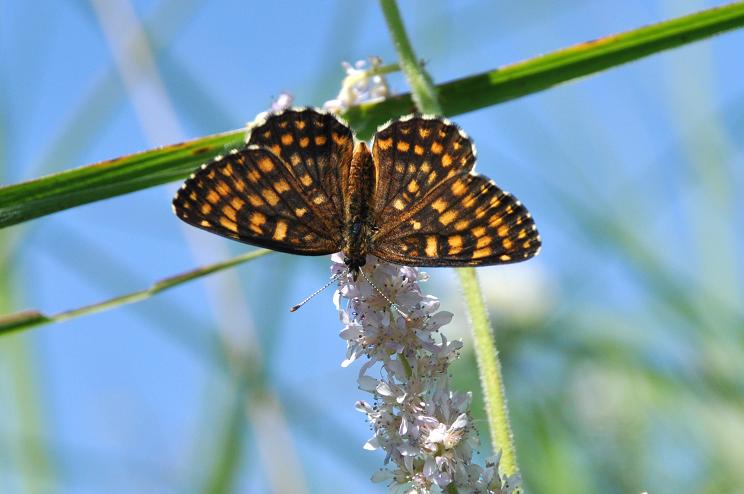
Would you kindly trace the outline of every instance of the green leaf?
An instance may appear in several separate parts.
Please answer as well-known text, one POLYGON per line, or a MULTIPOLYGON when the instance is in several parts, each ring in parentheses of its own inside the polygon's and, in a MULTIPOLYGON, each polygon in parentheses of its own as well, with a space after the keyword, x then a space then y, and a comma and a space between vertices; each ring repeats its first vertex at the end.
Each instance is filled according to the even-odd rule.
MULTIPOLYGON (((744 2, 739 2, 580 44, 498 69, 438 85, 436 91, 445 115, 452 116, 507 101, 665 50, 687 44, 729 30, 744 26, 744 2)), ((183 178, 204 162, 243 143, 243 130, 224 133, 58 173, 26 182, 0 188, 0 228, 15 224, 65 209, 183 178)), ((379 124, 394 116, 413 111, 415 107, 410 94, 402 94, 382 101, 366 103, 351 108, 343 115, 355 129, 361 138, 368 138, 379 124)))

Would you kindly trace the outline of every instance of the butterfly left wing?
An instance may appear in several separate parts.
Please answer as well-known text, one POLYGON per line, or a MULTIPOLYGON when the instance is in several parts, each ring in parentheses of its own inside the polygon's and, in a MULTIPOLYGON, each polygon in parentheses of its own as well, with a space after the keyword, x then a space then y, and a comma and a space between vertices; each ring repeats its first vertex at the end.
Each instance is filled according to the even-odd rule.
POLYGON ((319 207, 319 212, 325 215, 325 220, 340 229, 342 225, 345 193, 348 187, 348 176, 353 154, 354 140, 351 129, 332 114, 311 108, 291 108, 280 112, 260 115, 250 127, 250 133, 247 141, 248 145, 258 145, 270 149, 289 165, 288 169, 296 178, 303 195, 319 207))
POLYGON ((340 243, 340 234, 337 228, 326 220, 319 207, 306 198, 301 188, 283 160, 268 149, 255 146, 248 146, 204 165, 185 182, 173 200, 173 210, 179 218, 194 226, 238 241, 289 253, 305 255, 322 255, 338 252, 340 243))

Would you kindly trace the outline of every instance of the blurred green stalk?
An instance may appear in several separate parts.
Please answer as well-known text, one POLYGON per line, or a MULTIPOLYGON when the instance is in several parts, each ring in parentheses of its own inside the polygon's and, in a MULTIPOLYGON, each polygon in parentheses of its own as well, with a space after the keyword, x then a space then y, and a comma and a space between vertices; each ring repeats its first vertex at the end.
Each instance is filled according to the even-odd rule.
MULTIPOLYGON (((3 427, 4 431, 13 431, 12 437, 18 438, 12 446, 9 455, 11 462, 10 471, 16 470, 17 477, 22 491, 31 494, 40 494, 50 491, 49 480, 55 478, 55 470, 56 464, 46 444, 46 428, 41 388, 39 378, 40 370, 35 357, 35 348, 33 340, 18 336, 14 338, 3 339, 0 349, 0 369, 6 370, 4 382, 8 384, 6 391, 10 398, 4 404, 3 427), (39 440, 26 440, 26 438, 39 438, 39 440)), ((13 309, 19 291, 15 280, 11 261, 14 255, 13 249, 16 245, 17 235, 12 235, 7 231, 0 231, 0 303, 0 312, 7 312, 13 309)), ((0 176, 3 171, 0 161, 0 176)), ((6 129, 0 128, 0 135, 6 129)))
POLYGON ((28 329, 41 325, 58 322, 115 308, 128 304, 145 300, 163 291, 173 288, 182 284, 253 260, 273 252, 265 249, 258 249, 229 259, 208 265, 158 281, 150 287, 89 305, 51 315, 46 315, 35 310, 27 310, 8 315, 0 318, 0 335, 16 331, 28 329))

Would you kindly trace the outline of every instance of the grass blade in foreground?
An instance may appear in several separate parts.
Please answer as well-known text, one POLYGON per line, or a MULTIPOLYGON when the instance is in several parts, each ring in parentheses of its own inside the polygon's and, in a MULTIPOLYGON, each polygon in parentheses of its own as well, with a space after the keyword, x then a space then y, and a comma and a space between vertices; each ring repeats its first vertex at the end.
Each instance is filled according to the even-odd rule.
MULTIPOLYGON (((452 116, 503 102, 540 91, 558 84, 689 43, 729 30, 744 26, 744 2, 738 2, 573 46, 502 68, 453 81, 437 86, 436 90, 444 115, 452 116)), ((58 173, 26 182, 0 188, 0 228, 22 222, 61 210, 183 178, 199 165, 213 156, 242 143, 243 129, 202 138, 182 144, 158 149, 58 173)), ((403 94, 380 102, 362 104, 349 109, 344 116, 363 139, 371 136, 377 125, 395 116, 409 112, 415 108, 410 94, 403 94)))
POLYGON ((233 258, 196 269, 158 281, 148 288, 79 308, 66 311, 52 315, 46 315, 34 310, 27 310, 0 317, 0 335, 22 330, 49 323, 60 322, 80 316, 91 314, 147 299, 156 294, 192 280, 244 263, 273 252, 265 249, 259 249, 237 256, 233 258))
POLYGON ((240 130, 205 137, 155 149, 69 170, 21 183, 0 188, 0 228, 72 207, 158 185, 179 179, 194 171, 199 165, 217 154, 242 145, 244 132, 240 130))

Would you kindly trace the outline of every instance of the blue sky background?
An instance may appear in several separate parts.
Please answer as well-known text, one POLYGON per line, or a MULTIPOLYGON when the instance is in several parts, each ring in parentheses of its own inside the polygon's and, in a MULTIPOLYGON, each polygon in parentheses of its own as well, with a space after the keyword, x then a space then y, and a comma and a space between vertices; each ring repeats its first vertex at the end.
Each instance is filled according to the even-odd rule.
MULTIPOLYGON (((545 245, 540 257, 523 265, 479 270, 500 342, 522 468, 532 492, 735 492, 743 459, 742 361, 742 186, 743 32, 733 32, 521 99, 453 118, 478 145, 478 170, 520 198, 534 214, 545 245)), ((340 369, 345 347, 329 291, 293 315, 286 309, 325 282, 329 260, 274 254, 225 273, 191 283, 134 305, 0 338, 0 492, 203 492, 230 435, 242 446, 232 492, 279 492, 276 478, 311 492, 385 492, 368 480, 383 458, 360 448, 370 432, 353 403, 364 397, 355 384, 358 367, 340 369), (258 369, 246 398, 215 364, 217 338, 227 341, 239 364, 258 369), (236 428, 225 432, 237 412, 236 428)), ((238 128, 269 107, 279 92, 290 91, 299 105, 319 105, 336 95, 343 74, 339 63, 377 55, 392 63, 396 56, 376 2, 133 1, 130 6, 147 31, 161 87, 140 76, 132 89, 124 84, 94 1, 0 2, 0 179, 6 184, 198 136, 238 128), (133 100, 140 97, 148 104, 139 115, 133 100)), ((0 232, 11 254, 4 268, 4 311, 34 308, 51 314, 146 287, 155 281, 245 251, 247 247, 185 226, 170 212, 175 183, 61 212, 0 232)), ((400 2, 414 47, 437 83, 469 75, 573 44, 720 4, 690 1, 529 1, 519 2, 400 2)), ((465 316, 452 271, 433 268, 427 287, 456 318, 447 334, 468 339, 465 316)), ((458 375, 466 389, 478 389, 468 350, 458 375)), ((389 77, 395 92, 407 91, 399 74, 389 77)))

